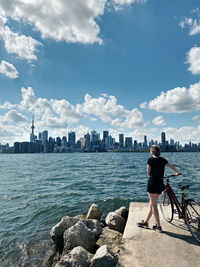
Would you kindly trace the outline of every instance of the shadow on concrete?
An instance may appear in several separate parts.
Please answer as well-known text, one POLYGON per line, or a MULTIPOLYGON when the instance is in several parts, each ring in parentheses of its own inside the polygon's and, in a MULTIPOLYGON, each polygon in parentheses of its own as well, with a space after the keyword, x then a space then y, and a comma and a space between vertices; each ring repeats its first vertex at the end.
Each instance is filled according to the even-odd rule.
POLYGON ((187 235, 174 233, 175 232, 163 231, 163 234, 165 234, 174 238, 180 239, 188 243, 196 246, 200 246, 200 245, 191 235, 191 237, 187 235))

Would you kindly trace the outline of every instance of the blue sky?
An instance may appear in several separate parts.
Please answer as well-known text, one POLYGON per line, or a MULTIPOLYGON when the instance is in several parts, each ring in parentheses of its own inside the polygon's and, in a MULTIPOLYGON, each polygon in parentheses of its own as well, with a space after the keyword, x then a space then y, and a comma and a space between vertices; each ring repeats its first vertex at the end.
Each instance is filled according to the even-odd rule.
POLYGON ((200 41, 200 10, 199 1, 122 0, 82 0, 70 1, 59 0, 29 1, 25 0, 5 1, 1 0, 0 5, 0 143, 29 140, 31 117, 35 115, 36 133, 47 129, 52 137, 67 135, 68 130, 76 130, 78 138, 93 130, 100 132, 107 129, 118 142, 118 134, 123 133, 141 142, 145 134, 149 139, 160 140, 160 131, 166 131, 168 141, 171 137, 184 143, 190 141, 200 143, 200 41))

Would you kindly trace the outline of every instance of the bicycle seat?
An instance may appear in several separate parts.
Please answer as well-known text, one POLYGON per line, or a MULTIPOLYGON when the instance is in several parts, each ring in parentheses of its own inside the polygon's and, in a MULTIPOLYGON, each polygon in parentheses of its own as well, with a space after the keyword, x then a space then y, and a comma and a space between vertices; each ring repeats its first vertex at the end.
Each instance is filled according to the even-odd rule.
POLYGON ((189 187, 189 185, 179 185, 178 185, 180 189, 181 187, 181 190, 188 189, 189 187))

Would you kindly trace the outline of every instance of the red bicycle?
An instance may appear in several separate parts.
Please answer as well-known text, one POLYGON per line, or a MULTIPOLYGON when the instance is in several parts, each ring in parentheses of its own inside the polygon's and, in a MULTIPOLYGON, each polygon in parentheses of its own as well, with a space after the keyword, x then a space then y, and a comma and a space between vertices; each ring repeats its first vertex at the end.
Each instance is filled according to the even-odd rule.
POLYGON ((174 213, 178 213, 179 218, 184 220, 190 232, 197 242, 200 243, 200 203, 198 200, 192 199, 186 199, 185 197, 184 190, 190 187, 187 185, 178 185, 181 190, 181 204, 178 200, 169 182, 169 178, 171 177, 175 177, 175 175, 170 175, 163 178, 167 179, 166 180, 166 187, 164 191, 161 195, 159 201, 161 211, 165 220, 170 223, 173 219, 174 215, 174 213))

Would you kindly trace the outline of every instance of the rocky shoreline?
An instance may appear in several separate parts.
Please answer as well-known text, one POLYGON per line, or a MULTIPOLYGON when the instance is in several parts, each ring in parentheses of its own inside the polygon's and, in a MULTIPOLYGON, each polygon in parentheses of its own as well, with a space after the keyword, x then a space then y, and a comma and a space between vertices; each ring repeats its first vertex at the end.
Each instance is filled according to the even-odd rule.
POLYGON ((113 212, 109 212, 104 220, 101 220, 102 212, 101 208, 97 204, 92 204, 89 209, 86 216, 84 215, 78 215, 74 217, 65 216, 51 229, 50 234, 55 246, 55 252, 48 264, 48 266, 57 267, 116 267, 118 260, 118 253, 119 253, 122 236, 126 223, 128 215, 128 211, 126 207, 121 207, 113 212))

